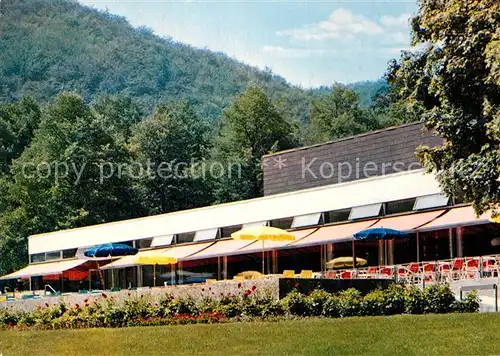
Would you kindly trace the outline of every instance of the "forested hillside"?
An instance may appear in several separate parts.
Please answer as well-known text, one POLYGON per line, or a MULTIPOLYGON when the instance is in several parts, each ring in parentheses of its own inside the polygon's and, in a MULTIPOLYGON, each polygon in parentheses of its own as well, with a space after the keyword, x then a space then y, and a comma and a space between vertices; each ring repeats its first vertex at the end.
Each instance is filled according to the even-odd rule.
POLYGON ((404 102, 395 104, 398 95, 384 80, 306 90, 292 86, 283 79, 267 71, 261 71, 218 53, 198 49, 154 35, 146 29, 134 29, 123 18, 84 7, 75 2, 63 0, 1 0, 0 8, 0 274, 27 264, 26 237, 34 234, 198 207, 218 203, 262 196, 261 156, 271 152, 348 136, 416 119, 407 112, 404 102))
POLYGON ((291 87, 283 78, 241 63, 222 54, 194 48, 187 45, 153 35, 148 29, 134 29, 124 18, 85 7, 73 1, 57 0, 2 0, 0 4, 2 13, 0 24, 0 100, 5 101, 29 95, 45 102, 61 91, 75 91, 89 101, 102 93, 121 94, 133 97, 150 109, 159 103, 189 98, 202 118, 217 119, 224 108, 230 104, 234 97, 250 85, 260 85, 275 101, 284 101, 297 119, 304 119, 307 112, 308 96, 300 89, 291 87))

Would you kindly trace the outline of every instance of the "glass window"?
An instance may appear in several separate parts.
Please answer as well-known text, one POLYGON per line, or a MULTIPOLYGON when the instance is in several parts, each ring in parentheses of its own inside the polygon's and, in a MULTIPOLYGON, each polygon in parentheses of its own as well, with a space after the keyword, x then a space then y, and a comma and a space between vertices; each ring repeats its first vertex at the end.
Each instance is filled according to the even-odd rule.
POLYGON ((212 240, 217 238, 218 236, 218 228, 212 228, 214 229, 209 229, 197 231, 195 234, 194 241, 199 241, 212 240))
POLYGON ((386 203, 385 206, 385 214, 388 215, 395 214, 412 211, 415 204, 415 198, 411 198, 413 199, 408 199, 395 201, 386 203))
POLYGON ((151 247, 151 246, 153 239, 154 238, 146 238, 148 239, 144 239, 136 240, 135 243, 136 248, 141 249, 147 248, 151 247))
POLYGON ((294 217, 293 222, 291 227, 294 228, 310 226, 318 225, 320 220, 321 214, 322 213, 313 213, 315 214, 310 214, 298 216, 294 217))
POLYGON ((45 261, 45 253, 37 253, 39 254, 34 254, 30 255, 31 264, 32 263, 41 262, 45 261))
POLYGON ((381 209, 382 205, 381 203, 377 204, 374 204, 356 207, 352 208, 350 213, 349 220, 352 220, 366 218, 379 216, 380 214, 381 209))
POLYGON ((339 222, 348 221, 351 209, 347 209, 337 210, 326 212, 324 215, 325 219, 325 223, 334 223, 339 222))
POLYGON ((77 249, 75 248, 76 249, 71 249, 63 250, 63 259, 72 258, 74 258, 76 255, 77 249))
POLYGON ((177 244, 184 243, 193 242, 195 236, 195 232, 188 232, 186 233, 181 233, 176 236, 176 242, 177 244))
POLYGON ((292 225, 294 218, 292 217, 288 218, 286 218, 271 220, 270 222, 270 226, 282 229, 290 229, 292 225))
POLYGON ((52 260, 56 260, 61 259, 61 251, 54 251, 52 252, 47 252, 46 255, 46 259, 47 261, 52 260))
POLYGON ((174 238, 174 235, 172 234, 170 235, 158 236, 153 238, 150 247, 166 246, 171 245, 174 238))
POLYGON ((435 195, 430 195, 416 198, 416 202, 415 205, 413 209, 416 210, 430 209, 431 208, 446 206, 448 203, 449 198, 442 194, 433 194, 435 195))
POLYGON ((231 237, 231 234, 242 229, 242 225, 233 225, 235 226, 230 226, 221 228, 221 236, 222 238, 227 237, 231 237))

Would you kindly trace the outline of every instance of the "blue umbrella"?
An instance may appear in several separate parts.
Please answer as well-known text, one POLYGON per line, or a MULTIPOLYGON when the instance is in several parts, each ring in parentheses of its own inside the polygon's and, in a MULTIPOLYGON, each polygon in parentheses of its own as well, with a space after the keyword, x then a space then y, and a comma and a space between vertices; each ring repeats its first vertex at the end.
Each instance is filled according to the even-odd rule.
POLYGON ((353 235, 354 240, 387 240, 397 238, 409 238, 408 234, 397 230, 386 228, 373 228, 361 231, 353 235))
POLYGON ((118 257, 130 255, 134 255, 138 253, 138 249, 124 244, 112 243, 107 243, 90 248, 83 253, 87 257, 99 258, 108 257, 118 257))

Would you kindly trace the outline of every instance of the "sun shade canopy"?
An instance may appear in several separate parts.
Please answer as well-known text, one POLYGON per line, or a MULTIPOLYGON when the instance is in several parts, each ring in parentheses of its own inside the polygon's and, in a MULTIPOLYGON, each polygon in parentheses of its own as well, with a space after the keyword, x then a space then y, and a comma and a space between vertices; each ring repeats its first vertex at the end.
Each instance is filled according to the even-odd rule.
POLYGON ((375 223, 378 220, 369 220, 367 221, 357 222, 321 227, 311 234, 301 239, 290 244, 286 247, 297 248, 318 245, 331 243, 335 243, 352 240, 353 234, 367 228, 375 223))
POLYGON ((156 255, 162 255, 169 258, 174 258, 178 260, 181 260, 198 252, 210 246, 214 242, 208 242, 204 243, 192 244, 187 245, 183 245, 167 248, 155 250, 141 251, 137 255, 133 256, 127 256, 120 259, 101 268, 104 269, 123 268, 135 266, 142 265, 142 263, 137 263, 136 257, 149 255, 153 253, 156 255))
POLYGON ((416 230, 423 231, 438 230, 442 229, 458 227, 463 226, 470 226, 475 225, 486 224, 491 223, 491 213, 489 212, 485 213, 479 217, 476 216, 472 207, 470 206, 464 206, 450 209, 450 210, 441 216, 425 225, 424 225, 416 230))
POLYGON ((0 280, 15 279, 29 277, 41 276, 48 275, 61 274, 65 271, 72 269, 83 264, 87 262, 87 260, 69 260, 65 261, 61 261, 48 263, 34 264, 28 266, 16 272, 0 277, 0 280))
POLYGON ((370 228, 386 228, 409 232, 414 230, 419 227, 432 221, 441 215, 446 211, 444 210, 438 210, 436 211, 427 212, 423 213, 416 213, 405 215, 385 218, 381 219, 370 228))
POLYGON ((227 240, 222 240, 217 242, 205 249, 197 253, 185 258, 188 260, 206 259, 230 255, 234 253, 238 250, 254 243, 254 242, 246 240, 239 240, 229 239, 227 240))

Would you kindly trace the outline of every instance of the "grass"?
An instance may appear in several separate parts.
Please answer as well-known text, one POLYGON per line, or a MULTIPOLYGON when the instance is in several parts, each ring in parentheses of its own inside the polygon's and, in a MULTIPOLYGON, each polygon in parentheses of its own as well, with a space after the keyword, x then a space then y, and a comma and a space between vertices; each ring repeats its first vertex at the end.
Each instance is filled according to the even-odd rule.
POLYGON ((500 354, 500 314, 451 314, 447 315, 406 315, 387 317, 362 317, 339 319, 308 319, 272 322, 236 323, 209 325, 193 325, 154 327, 139 327, 116 329, 96 329, 41 331, 0 331, 0 353, 6 356, 31 354, 68 355, 151 355, 155 354, 176 355, 341 355, 349 354, 390 355, 400 354, 409 355, 434 354, 444 355, 459 354, 500 354))

